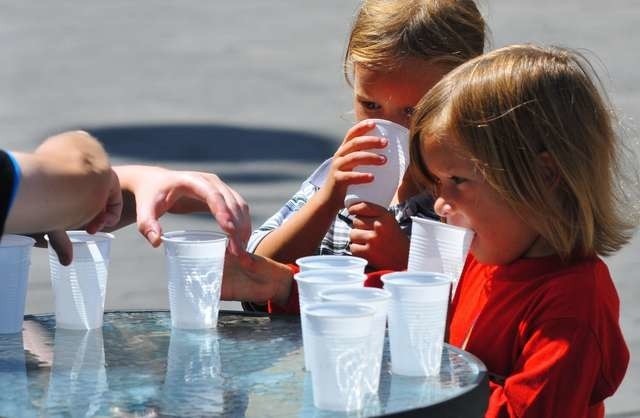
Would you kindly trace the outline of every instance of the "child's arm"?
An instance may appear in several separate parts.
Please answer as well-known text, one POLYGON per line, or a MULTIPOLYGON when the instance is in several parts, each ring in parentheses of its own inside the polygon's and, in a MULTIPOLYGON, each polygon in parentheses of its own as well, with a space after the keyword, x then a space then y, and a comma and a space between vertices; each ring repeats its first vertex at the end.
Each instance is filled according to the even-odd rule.
POLYGON ((378 205, 362 202, 348 208, 350 214, 355 215, 350 234, 351 243, 350 248, 352 254, 367 259, 370 267, 376 270, 405 270, 407 266, 409 250, 409 238, 401 229, 393 214, 389 210, 378 205))
POLYGON ((137 166, 118 166, 114 168, 120 179, 122 189, 125 195, 125 209, 120 223, 116 228, 129 224, 137 220, 138 231, 155 247, 161 243, 162 228, 158 220, 165 212, 178 213, 209 212, 213 214, 220 226, 230 237, 230 249, 236 254, 243 252, 251 230, 251 221, 248 206, 242 197, 214 174, 201 172, 167 170, 159 167, 135 165, 137 166))
POLYGON ((237 256, 227 253, 225 260, 221 296, 221 300, 236 300, 263 303, 269 300, 280 305, 285 305, 289 296, 293 280, 293 271, 286 265, 264 257, 249 253, 245 253, 237 256))
POLYGON ((281 225, 272 231, 259 242, 255 249, 255 253, 282 262, 294 262, 297 258, 315 253, 328 229, 333 222, 338 212, 343 206, 347 188, 351 184, 367 183, 373 179, 370 173, 362 173, 351 170, 358 165, 378 165, 386 163, 384 158, 372 152, 362 151, 368 149, 385 147, 387 141, 377 137, 365 136, 360 136, 371 130, 373 122, 363 122, 356 125, 349 130, 342 144, 335 153, 330 171, 323 185, 296 213, 291 216, 281 225))
POLYGON ((512 372, 503 382, 490 382, 492 391, 485 417, 578 417, 597 416, 593 413, 603 407, 601 402, 613 393, 622 379, 628 360, 628 351, 620 346, 618 352, 602 352, 609 348, 600 344, 590 327, 572 318, 548 320, 532 331, 512 372), (609 358, 620 366, 612 370, 601 363, 601 358, 609 358))
POLYGON ((116 177, 111 169, 108 156, 99 142, 85 132, 77 131, 63 133, 49 138, 32 153, 13 153, 20 167, 21 179, 16 196, 5 225, 5 232, 28 233, 69 229, 86 225, 94 232, 102 226, 115 224, 119 219, 121 207, 120 188, 116 177))

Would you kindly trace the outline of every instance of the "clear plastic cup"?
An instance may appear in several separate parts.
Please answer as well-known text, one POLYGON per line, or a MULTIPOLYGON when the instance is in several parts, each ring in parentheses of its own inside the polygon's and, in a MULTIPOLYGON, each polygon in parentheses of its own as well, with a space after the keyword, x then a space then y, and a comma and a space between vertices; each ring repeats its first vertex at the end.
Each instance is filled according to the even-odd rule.
POLYGON ((369 358, 368 362, 370 365, 366 372, 365 379, 365 388, 370 393, 378 393, 380 377, 380 368, 382 359, 387 318, 388 309, 391 297, 391 293, 386 290, 368 287, 360 288, 337 288, 331 289, 321 292, 320 296, 323 301, 332 302, 339 302, 357 304, 363 304, 371 307, 375 309, 374 321, 369 346, 369 358))
POLYGON ((102 327, 110 256, 111 241, 115 236, 107 233, 98 233, 91 235, 84 231, 68 231, 67 234, 71 241, 73 249, 73 262, 67 266, 61 265, 53 248, 49 245, 49 259, 50 273, 55 302, 56 328, 73 329, 92 329, 102 327))
MULTIPOLYGON (((320 293, 325 290, 333 288, 348 287, 363 287, 367 276, 363 273, 357 273, 341 270, 310 270, 295 274, 293 279, 297 282, 299 297, 299 303, 301 315, 301 319, 303 346, 306 337, 305 332, 305 324, 306 318, 304 314, 304 310, 305 306, 312 303, 321 302, 320 293)), ((311 371, 310 357, 304 354, 305 370, 311 371)))
POLYGON ((20 333, 22 328, 26 298, 32 247, 35 243, 34 239, 24 236, 7 234, 0 237, 0 264, 2 271, 0 275, 2 279, 2 288, 0 292, 0 334, 20 333))
POLYGON ((438 221, 416 217, 412 217, 412 228, 408 264, 408 271, 419 271, 438 272, 450 275, 454 282, 454 290, 463 268, 474 234, 472 230, 465 228, 451 225, 438 221))
POLYGON ((369 357, 369 343, 374 321, 375 309, 369 306, 348 303, 330 302, 323 302, 306 306, 303 313, 307 317, 306 326, 308 338, 304 343, 305 349, 312 358, 313 369, 311 373, 314 405, 318 408, 336 411, 356 411, 363 408, 366 394, 365 383, 368 368, 373 366, 369 357))
POLYGON ((296 263, 302 272, 313 270, 324 270, 328 269, 349 271, 363 274, 368 263, 366 259, 354 256, 342 255, 316 255, 297 258, 296 263))
POLYGON ((397 272, 383 275, 382 279, 385 289, 392 293, 389 309, 389 333, 392 373, 409 376, 433 376, 438 375, 440 368, 450 290, 452 280, 449 275, 440 273, 420 272, 397 272))
POLYGON ((194 329, 216 328, 217 323, 225 254, 228 238, 224 233, 205 231, 174 231, 163 234, 162 239, 164 244, 168 277, 168 290, 171 320, 173 328, 194 329))
POLYGON ((371 119, 377 125, 367 134, 387 138, 389 142, 385 148, 369 150, 376 153, 385 155, 387 159, 386 163, 382 165, 364 165, 355 167, 354 171, 371 173, 375 176, 373 181, 369 183, 349 185, 344 202, 346 208, 358 202, 370 202, 384 207, 388 207, 404 175, 409 163, 409 132, 407 128, 393 122, 381 119, 371 119))

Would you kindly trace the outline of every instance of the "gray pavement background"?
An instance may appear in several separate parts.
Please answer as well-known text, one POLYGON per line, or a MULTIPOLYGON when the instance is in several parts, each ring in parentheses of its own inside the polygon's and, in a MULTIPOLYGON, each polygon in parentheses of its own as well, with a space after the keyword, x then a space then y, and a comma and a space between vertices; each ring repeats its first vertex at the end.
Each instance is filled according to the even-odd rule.
MULTIPOLYGON (((77 128, 90 130, 104 141, 116 164, 139 162, 181 169, 196 169, 217 172, 251 204, 254 227, 279 208, 316 164, 330 155, 350 124, 350 92, 341 75, 341 61, 350 22, 358 1, 352 0, 298 1, 285 0, 229 2, 184 0, 179 2, 139 0, 135 2, 116 0, 108 2, 65 0, 50 2, 0 0, 0 148, 31 151, 46 135, 77 128)), ((639 65, 640 3, 636 0, 569 0, 562 2, 543 0, 484 0, 480 3, 491 29, 492 46, 529 41, 569 46, 584 50, 596 66, 626 127, 625 136, 637 140, 640 111, 639 65)), ((152 250, 131 226, 117 232, 112 255, 107 308, 161 308, 167 306, 162 250, 152 250)), ((631 365, 623 385, 607 403, 608 417, 640 416, 640 277, 640 235, 629 246, 608 260, 622 300, 622 325, 632 353, 631 365)), ((34 250, 27 307, 29 313, 51 312, 52 304, 45 250, 34 250)), ((167 216, 162 220, 165 229, 216 227, 208 216, 167 216)))

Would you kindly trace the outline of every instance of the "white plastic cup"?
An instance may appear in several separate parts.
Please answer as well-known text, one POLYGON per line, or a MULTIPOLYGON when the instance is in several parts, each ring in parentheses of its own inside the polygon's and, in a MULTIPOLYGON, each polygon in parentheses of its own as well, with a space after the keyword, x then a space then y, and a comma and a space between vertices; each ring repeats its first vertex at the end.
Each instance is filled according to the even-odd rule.
POLYGON ((168 279, 168 289, 171 321, 174 328, 191 329, 200 329, 215 328, 217 324, 221 288, 225 254, 228 239, 225 234, 217 232, 190 230, 192 231, 174 231, 163 234, 162 239, 164 245, 168 279))
POLYGON ((108 389, 102 328, 89 330, 78 330, 56 329, 54 338, 53 351, 53 363, 50 371, 49 384, 47 393, 48 412, 55 416, 60 409, 73 411, 78 416, 97 416, 104 405, 105 395, 108 389))
POLYGON ((467 228, 447 224, 439 221, 411 216, 412 227, 407 271, 423 271, 444 273, 450 275, 453 280, 455 291, 455 285, 459 279, 474 235, 473 231, 467 228))
POLYGON ((360 257, 345 255, 316 255, 297 258, 296 263, 302 272, 313 270, 324 270, 328 269, 333 270, 340 270, 358 273, 364 273, 366 267, 368 263, 366 259, 360 257))
POLYGON ((21 333, 23 321, 29 273, 31 253, 35 240, 25 236, 7 234, 0 237, 0 276, 1 280, 0 301, 0 334, 21 333))
POLYGON ((202 330, 184 330, 173 328, 171 332, 168 354, 167 366, 163 388, 163 408, 167 414, 174 416, 218 416, 224 413, 224 378, 222 374, 220 358, 219 338, 214 331, 202 330))
POLYGON ((439 374, 443 347, 451 282, 449 275, 440 273, 422 272, 396 272, 383 275, 382 279, 385 289, 391 292, 392 296, 389 308, 389 333, 392 373, 409 376, 435 376, 439 374))
POLYGON ((50 273, 55 302, 56 328, 71 329, 93 329, 102 327, 106 293, 110 255, 111 242, 114 236, 108 233, 98 233, 91 235, 84 231, 68 231, 67 234, 71 241, 73 249, 73 260, 70 265, 64 266, 59 263, 57 254, 49 244, 49 259, 50 273))
POLYGON ((381 119, 371 119, 376 125, 367 135, 383 137, 389 139, 386 147, 382 149, 373 149, 369 151, 386 156, 387 160, 384 165, 364 165, 355 167, 354 171, 372 173, 375 179, 369 183, 349 185, 344 202, 345 208, 360 202, 370 202, 384 207, 388 207, 404 175, 409 163, 409 132, 407 128, 393 122, 381 119))
MULTIPOLYGON (((305 325, 306 319, 304 313, 304 309, 306 305, 314 303, 321 302, 320 293, 326 289, 347 287, 356 288, 363 287, 367 276, 363 273, 357 273, 341 270, 319 270, 302 271, 293 276, 297 283, 299 296, 299 302, 301 317, 303 347, 306 336, 305 325)), ((304 364, 307 371, 311 371, 310 357, 304 354, 304 364)))
POLYGON ((338 288, 331 289, 321 292, 320 296, 323 301, 332 302, 339 302, 357 304, 363 304, 371 307, 375 309, 374 322, 368 346, 370 350, 368 354, 369 358, 368 362, 369 366, 365 374, 365 388, 370 393, 374 394, 378 392, 380 377, 380 370, 383 352, 388 309, 391 297, 391 293, 387 290, 368 287, 360 288, 338 288))
POLYGON ((365 385, 367 369, 373 365, 369 363, 369 343, 374 321, 375 309, 369 306, 347 303, 329 302, 306 305, 304 312, 308 336, 308 340, 303 344, 312 359, 313 368, 311 373, 314 404, 317 408, 336 411, 356 411, 362 409, 367 392, 365 385))

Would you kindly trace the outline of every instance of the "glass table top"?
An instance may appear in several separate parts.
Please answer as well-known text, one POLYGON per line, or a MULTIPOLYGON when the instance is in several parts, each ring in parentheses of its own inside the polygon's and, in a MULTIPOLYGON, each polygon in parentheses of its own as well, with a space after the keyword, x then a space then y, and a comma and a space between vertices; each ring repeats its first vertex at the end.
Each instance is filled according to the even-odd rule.
POLYGON ((303 358, 299 318, 280 316, 269 317, 233 312, 221 312, 217 330, 191 331, 171 329, 169 313, 165 311, 105 312, 103 328, 89 331, 56 330, 54 315, 26 316, 22 335, 0 335, 0 416, 64 416, 81 417, 110 416, 133 417, 358 417, 384 415, 419 409, 455 398, 473 389, 483 381, 486 371, 482 363, 464 351, 445 345, 440 376, 431 378, 410 378, 391 374, 388 341, 386 340, 379 393, 369 398, 364 409, 355 413, 343 414, 316 409, 313 405, 310 374, 303 371, 303 358))

